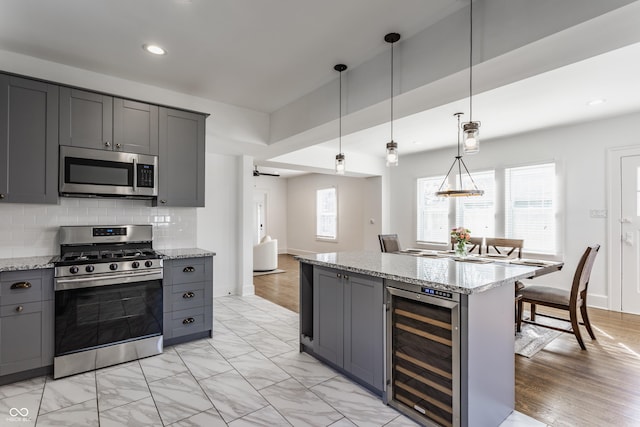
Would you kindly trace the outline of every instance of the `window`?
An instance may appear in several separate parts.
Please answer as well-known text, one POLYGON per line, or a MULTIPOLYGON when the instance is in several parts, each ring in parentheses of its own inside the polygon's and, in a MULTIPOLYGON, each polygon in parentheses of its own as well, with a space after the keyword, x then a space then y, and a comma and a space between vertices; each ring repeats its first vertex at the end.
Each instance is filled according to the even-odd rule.
POLYGON ((335 240, 337 239, 337 194, 335 186, 334 187, 317 190, 316 205, 316 238, 320 239, 335 240))
POLYGON ((440 175, 439 177, 420 178, 417 182, 417 241, 428 243, 448 243, 450 240, 450 227, 448 223, 449 201, 445 198, 435 196, 435 193, 439 188, 445 177, 440 175))
POLYGON ((555 163, 505 169, 505 237, 524 239, 526 251, 542 253, 553 253, 557 251, 556 240, 555 163))
MULTIPOLYGON (((479 197, 440 198, 435 195, 445 176, 421 178, 417 179, 417 242, 428 244, 450 244, 450 229, 459 225, 469 229, 473 237, 500 237, 524 239, 524 251, 531 253, 556 254, 558 250, 559 221, 556 188, 556 166, 553 162, 526 166, 492 170, 472 173, 472 177, 478 188, 484 190, 484 195, 479 197)), ((473 187, 468 176, 463 173, 463 187, 473 187)), ((450 180, 459 179, 458 175, 450 175, 450 180)))
MULTIPOLYGON (((495 219, 495 171, 491 170, 483 172, 474 173, 472 177, 478 188, 484 190, 484 195, 477 197, 462 197, 456 198, 456 222, 455 226, 463 226, 471 231, 471 235, 477 237, 487 237, 496 236, 495 219)), ((463 188, 472 188, 473 186, 467 174, 463 174, 463 188)))

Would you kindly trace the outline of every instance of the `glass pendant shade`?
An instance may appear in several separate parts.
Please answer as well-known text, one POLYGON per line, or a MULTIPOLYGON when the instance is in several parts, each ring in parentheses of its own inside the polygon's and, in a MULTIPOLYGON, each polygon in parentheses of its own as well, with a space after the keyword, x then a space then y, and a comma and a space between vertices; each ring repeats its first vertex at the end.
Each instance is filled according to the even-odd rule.
POLYGON ((463 150, 464 154, 474 154, 479 152, 479 147, 480 141, 479 134, 479 130, 480 122, 468 122, 463 125, 463 131, 464 135, 463 140, 463 150))
POLYGON ((339 175, 344 175, 345 171, 345 157, 343 153, 340 153, 336 155, 335 166, 335 173, 339 175))
POLYGON ((398 164, 398 144, 392 141, 386 144, 386 166, 397 166, 398 164))

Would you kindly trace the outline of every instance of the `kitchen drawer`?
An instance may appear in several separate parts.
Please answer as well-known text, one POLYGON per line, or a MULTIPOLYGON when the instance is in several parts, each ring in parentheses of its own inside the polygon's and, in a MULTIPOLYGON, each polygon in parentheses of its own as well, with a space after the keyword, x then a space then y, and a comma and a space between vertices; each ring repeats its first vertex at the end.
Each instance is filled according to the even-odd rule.
POLYGON ((203 306, 190 309, 174 311, 172 315, 171 324, 171 337, 174 338, 200 332, 207 329, 205 326, 205 308, 203 306))
POLYGON ((16 303, 8 305, 3 305, 0 309, 0 317, 4 317, 16 315, 26 315, 42 311, 43 303, 40 301, 36 302, 22 303, 16 303))
POLYGON ((186 284, 174 285, 171 297, 171 306, 173 311, 188 309, 194 307, 200 307, 204 305, 204 294, 205 282, 195 282, 186 284))
MULTIPOLYGON (((13 274, 6 273, 2 275, 2 279, 0 282, 0 304, 2 306, 22 303, 26 303, 38 301, 42 301, 43 297, 43 280, 41 276, 13 274)), ((51 286, 53 284, 46 282, 51 286)))
POLYGON ((206 280, 205 273, 205 258, 192 258, 183 261, 173 262, 171 275, 172 274, 173 285, 184 283, 188 283, 204 281, 206 280))

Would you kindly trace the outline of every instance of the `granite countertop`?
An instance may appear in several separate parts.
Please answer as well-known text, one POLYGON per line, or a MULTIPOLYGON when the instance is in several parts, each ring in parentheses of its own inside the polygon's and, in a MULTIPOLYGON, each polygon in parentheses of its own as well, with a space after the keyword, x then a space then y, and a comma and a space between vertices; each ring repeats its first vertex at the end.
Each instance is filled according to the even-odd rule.
MULTIPOLYGON (((506 284, 512 283, 516 280, 532 277, 536 275, 536 271, 544 267, 537 266, 512 264, 507 262, 473 262, 457 261, 451 258, 417 257, 400 254, 359 251, 361 252, 349 252, 327 253, 296 256, 299 261, 310 264, 339 269, 392 280, 465 294, 479 293, 506 284)), ((557 263, 558 267, 563 264, 557 263)))
POLYGON ((162 255, 164 259, 174 259, 189 258, 200 257, 215 256, 217 253, 197 248, 181 248, 179 249, 155 249, 162 255))
POLYGON ((40 269, 53 268, 54 266, 52 262, 54 255, 49 255, 47 256, 19 257, 20 258, 8 258, 0 259, 0 272, 11 271, 27 270, 40 269))

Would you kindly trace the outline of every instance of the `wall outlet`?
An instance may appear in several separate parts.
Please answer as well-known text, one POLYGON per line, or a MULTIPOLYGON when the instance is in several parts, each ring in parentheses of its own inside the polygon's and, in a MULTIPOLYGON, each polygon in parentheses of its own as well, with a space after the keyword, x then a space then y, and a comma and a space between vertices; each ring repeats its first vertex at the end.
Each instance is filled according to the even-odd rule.
POLYGON ((593 209, 591 210, 590 211, 590 217, 593 218, 607 218, 607 210, 601 210, 593 209))

